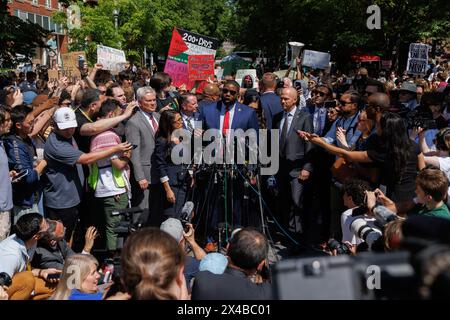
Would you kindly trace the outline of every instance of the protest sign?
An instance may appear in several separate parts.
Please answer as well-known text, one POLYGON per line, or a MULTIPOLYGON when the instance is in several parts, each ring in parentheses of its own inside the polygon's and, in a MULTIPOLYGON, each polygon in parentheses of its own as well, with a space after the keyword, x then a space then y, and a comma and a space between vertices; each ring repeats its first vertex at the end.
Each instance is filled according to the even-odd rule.
MULTIPOLYGON (((189 91, 194 85, 195 81, 200 79, 193 79, 199 75, 195 76, 194 74, 190 75, 188 65, 190 56, 210 55, 214 58, 218 47, 218 40, 210 37, 194 33, 178 28, 174 28, 164 71, 171 76, 173 85, 178 87, 185 83, 189 91), (180 65, 184 63, 184 67, 180 65)), ((213 59, 212 70, 208 71, 210 75, 214 75, 214 61, 213 59)))
POLYGON ((329 67, 330 59, 330 55, 329 53, 310 50, 304 50, 303 55, 302 61, 302 65, 305 66, 317 69, 324 69, 328 67, 329 67))
POLYGON ((253 84, 253 88, 257 88, 257 76, 256 69, 240 69, 236 71, 235 80, 239 84, 240 84, 242 88, 243 84, 243 80, 246 75, 250 75, 252 79, 253 84))
POLYGON ((112 74, 117 74, 121 71, 125 69, 125 64, 127 63, 124 51, 117 49, 100 45, 97 45, 97 63, 102 64, 104 70, 110 70, 112 74))
POLYGON ((48 75, 49 81, 57 81, 59 79, 59 75, 58 70, 48 70, 48 75))
POLYGON ((205 80, 213 77, 214 73, 214 55, 190 55, 188 58, 188 67, 189 79, 190 81, 194 80, 205 80))
POLYGON ((86 60, 85 52, 81 51, 75 51, 77 52, 72 52, 61 54, 62 63, 62 67, 58 73, 58 79, 64 76, 68 77, 70 82, 75 82, 81 79, 80 64, 80 60, 83 65, 86 60))
POLYGON ((419 43, 411 43, 409 49, 407 67, 407 73, 414 75, 425 75, 427 70, 428 62, 428 49, 429 49, 428 45, 419 43))
POLYGON ((216 76, 219 81, 222 80, 224 70, 221 68, 216 68, 214 71, 215 76, 216 76))

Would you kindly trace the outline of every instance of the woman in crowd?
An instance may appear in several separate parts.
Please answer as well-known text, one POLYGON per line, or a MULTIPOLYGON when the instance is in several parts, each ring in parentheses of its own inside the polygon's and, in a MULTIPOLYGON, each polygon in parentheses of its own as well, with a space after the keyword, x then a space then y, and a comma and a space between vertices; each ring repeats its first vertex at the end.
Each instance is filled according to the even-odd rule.
POLYGON ((98 262, 96 258, 89 254, 74 254, 66 258, 60 280, 54 294, 51 299, 54 300, 102 300, 104 293, 99 290, 98 283, 101 276, 97 270, 98 268, 98 262))
POLYGON ((162 219, 151 224, 158 225, 169 217, 179 218, 181 214, 181 210, 186 200, 186 196, 188 183, 188 177, 186 167, 181 164, 177 164, 173 163, 171 155, 174 147, 181 142, 179 138, 171 135, 175 129, 182 129, 183 125, 181 114, 174 110, 166 110, 161 115, 158 130, 156 134, 156 142, 154 151, 151 160, 152 164, 151 169, 152 183, 157 185, 157 194, 162 196, 152 197, 151 205, 157 218, 162 219))
POLYGON ((355 140, 351 141, 347 141, 346 138, 345 131, 340 127, 337 128, 336 136, 338 140, 345 149, 349 150, 362 151, 366 150, 366 143, 367 139, 373 132, 375 125, 375 121, 368 118, 366 112, 362 111, 359 116, 357 125, 356 129, 361 132, 361 136, 354 136, 355 140))
POLYGON ((258 119, 259 128, 261 129, 265 129, 266 127, 266 121, 261 104, 260 100, 260 96, 258 92, 254 89, 248 89, 245 93, 243 101, 243 104, 248 106, 254 109, 256 112, 258 119))
POLYGON ((425 167, 424 157, 416 143, 409 139, 404 121, 399 115, 387 112, 382 115, 380 124, 377 128, 376 134, 371 136, 366 143, 366 151, 351 151, 326 143, 323 139, 316 135, 305 132, 299 132, 299 135, 306 140, 311 142, 338 156, 342 157, 351 162, 364 163, 374 163, 380 170, 379 179, 381 188, 385 187, 387 196, 393 200, 397 205, 399 214, 404 214, 411 209, 414 205, 413 199, 415 195, 415 179, 418 171, 425 167))
POLYGON ((189 298, 184 275, 184 254, 175 239, 167 233, 155 228, 144 228, 134 233, 127 239, 122 252, 121 261, 122 271, 121 280, 125 290, 131 299, 136 300, 187 300, 189 298))

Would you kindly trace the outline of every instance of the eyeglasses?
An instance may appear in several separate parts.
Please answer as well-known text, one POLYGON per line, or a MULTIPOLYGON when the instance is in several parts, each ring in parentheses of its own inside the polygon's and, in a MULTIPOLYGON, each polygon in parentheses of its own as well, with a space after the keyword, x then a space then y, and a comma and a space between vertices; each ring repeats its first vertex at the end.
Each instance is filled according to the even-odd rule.
POLYGON ((353 104, 353 102, 348 102, 339 100, 341 101, 338 102, 342 105, 353 104))
POLYGON ((237 93, 238 92, 234 90, 230 90, 225 88, 223 90, 222 88, 222 93, 225 94, 230 93, 232 95, 236 95, 237 93))
POLYGON ((312 95, 321 95, 319 96, 323 97, 327 94, 321 91, 312 91, 312 95))

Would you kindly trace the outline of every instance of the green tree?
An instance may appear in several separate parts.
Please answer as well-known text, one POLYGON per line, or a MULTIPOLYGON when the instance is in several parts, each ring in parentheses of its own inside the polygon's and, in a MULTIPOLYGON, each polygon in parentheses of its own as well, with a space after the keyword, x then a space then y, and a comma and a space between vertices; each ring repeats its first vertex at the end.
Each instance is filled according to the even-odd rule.
POLYGON ((0 63, 3 68, 11 68, 22 62, 29 62, 34 54, 37 47, 46 47, 46 43, 45 39, 50 33, 38 25, 28 21, 24 21, 17 17, 11 16, 8 10, 8 0, 1 0, 0 5, 0 63))
MULTIPOLYGON (((140 61, 145 46, 155 51, 166 54, 168 50, 173 28, 178 27, 224 40, 227 34, 227 20, 230 13, 227 6, 223 0, 208 0, 204 1, 186 0, 100 0, 97 6, 91 7, 84 6, 81 1, 75 2, 81 7, 81 28, 68 30, 69 37, 73 39, 69 50, 85 50, 89 61, 93 63, 96 59, 96 45, 101 44, 117 48, 121 47, 125 52, 128 59, 132 61, 140 61), (115 31, 113 13, 114 8, 119 10, 118 23, 118 30, 115 31)), ((54 15, 54 20, 65 25, 67 19, 64 13, 59 12, 54 15)))
POLYGON ((446 0, 432 0, 428 1, 414 0, 291 0, 284 1, 255 0, 233 0, 231 4, 234 16, 234 29, 239 31, 230 33, 230 39, 242 48, 250 50, 262 50, 269 56, 278 56, 284 53, 285 43, 289 41, 301 41, 310 49, 324 51, 331 51, 333 59, 344 62, 349 60, 350 54, 359 49, 368 52, 378 52, 386 58, 391 58, 394 50, 399 58, 404 66, 406 60, 409 43, 424 39, 442 40, 447 39, 450 31, 450 22, 448 18, 450 3, 446 0), (369 16, 366 12, 368 5, 377 4, 381 10, 381 29, 369 30, 366 26, 366 22, 369 16))

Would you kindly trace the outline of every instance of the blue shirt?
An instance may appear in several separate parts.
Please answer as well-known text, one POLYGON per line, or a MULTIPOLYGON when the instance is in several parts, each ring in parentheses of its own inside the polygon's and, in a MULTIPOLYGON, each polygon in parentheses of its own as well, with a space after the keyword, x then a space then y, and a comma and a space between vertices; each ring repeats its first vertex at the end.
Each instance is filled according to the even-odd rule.
POLYGON ((354 116, 344 119, 346 118, 341 117, 336 120, 326 135, 323 139, 328 143, 337 145, 339 147, 344 147, 336 140, 336 131, 338 126, 341 127, 345 130, 346 138, 348 144, 351 149, 362 133, 356 129, 360 112, 358 112, 354 116))
POLYGON ((94 293, 85 293, 80 291, 76 289, 73 289, 71 294, 68 299, 69 300, 102 300, 103 295, 104 294, 100 292, 94 293))

